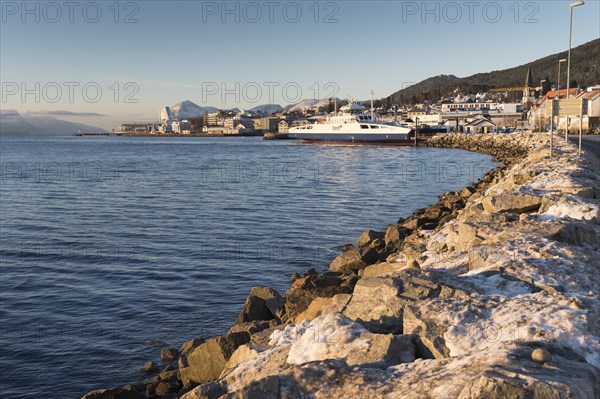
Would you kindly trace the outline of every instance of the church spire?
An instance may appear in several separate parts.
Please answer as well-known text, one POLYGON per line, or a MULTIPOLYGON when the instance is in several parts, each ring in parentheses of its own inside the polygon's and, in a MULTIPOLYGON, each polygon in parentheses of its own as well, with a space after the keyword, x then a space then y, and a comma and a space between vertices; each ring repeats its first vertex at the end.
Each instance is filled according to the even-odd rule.
POLYGON ((531 88, 532 86, 533 88, 533 78, 531 72, 531 67, 529 67, 527 73, 527 75, 525 83, 525 87, 531 88))

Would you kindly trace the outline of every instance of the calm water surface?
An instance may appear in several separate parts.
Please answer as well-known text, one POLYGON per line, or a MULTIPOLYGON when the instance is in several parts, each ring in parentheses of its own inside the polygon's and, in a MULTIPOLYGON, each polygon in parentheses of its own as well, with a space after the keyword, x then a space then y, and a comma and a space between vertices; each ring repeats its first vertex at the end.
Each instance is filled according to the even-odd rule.
POLYGON ((157 359, 161 346, 178 346, 191 337, 223 334, 232 325, 252 285, 269 285, 283 293, 288 288, 291 274, 313 267, 323 272, 343 244, 355 241, 364 229, 383 229, 398 218, 436 201, 437 194, 463 187, 494 166, 488 156, 456 150, 437 149, 307 146, 288 141, 265 142, 257 138, 230 139, 94 138, 61 137, 57 138, 4 138, 0 140, 2 168, 0 197, 1 265, 0 396, 8 398, 75 398, 92 389, 140 381, 146 376, 139 370, 145 361, 157 359))

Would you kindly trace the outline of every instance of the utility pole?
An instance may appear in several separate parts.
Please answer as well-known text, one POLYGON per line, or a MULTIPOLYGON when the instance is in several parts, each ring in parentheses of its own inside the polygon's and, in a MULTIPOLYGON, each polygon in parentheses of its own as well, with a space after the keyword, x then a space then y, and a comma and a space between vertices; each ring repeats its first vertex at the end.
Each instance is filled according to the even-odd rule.
POLYGON ((418 124, 419 118, 417 117, 415 117, 415 131, 414 142, 414 146, 417 147, 417 143, 418 129, 418 124))

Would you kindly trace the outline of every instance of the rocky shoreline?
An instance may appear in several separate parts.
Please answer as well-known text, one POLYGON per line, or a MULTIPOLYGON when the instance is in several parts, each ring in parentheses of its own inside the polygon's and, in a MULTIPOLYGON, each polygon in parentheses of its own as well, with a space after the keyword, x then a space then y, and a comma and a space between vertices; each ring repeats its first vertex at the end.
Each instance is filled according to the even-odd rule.
POLYGON ((83 399, 126 398, 367 398, 600 398, 600 297, 597 286, 600 281, 600 175, 592 159, 576 157, 576 148, 557 139, 556 158, 548 159, 548 135, 448 135, 431 138, 426 145, 437 147, 460 148, 490 154, 503 164, 460 192, 443 193, 437 203, 389 226, 385 232, 365 231, 355 244, 346 245, 324 275, 313 270, 292 277, 292 286, 283 296, 268 287, 253 287, 235 324, 225 336, 199 337, 184 343, 180 349, 164 348, 160 358, 168 365, 160 372, 151 361, 144 368, 153 376, 145 383, 89 392, 83 399))

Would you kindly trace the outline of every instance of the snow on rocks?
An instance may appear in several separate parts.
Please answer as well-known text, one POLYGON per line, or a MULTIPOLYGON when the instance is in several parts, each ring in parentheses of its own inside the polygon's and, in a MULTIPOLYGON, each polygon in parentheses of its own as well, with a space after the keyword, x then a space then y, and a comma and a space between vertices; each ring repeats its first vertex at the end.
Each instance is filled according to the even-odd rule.
MULTIPOLYGON (((331 397, 434 398, 479 398, 484 397, 585 398, 600 397, 600 341, 598 336, 600 261, 598 217, 600 186, 583 161, 576 158, 572 145, 557 144, 555 160, 548 159, 548 138, 542 135, 450 135, 434 140, 433 145, 478 149, 485 148, 494 156, 512 161, 485 178, 486 184, 442 206, 464 201, 464 207, 453 208, 455 214, 434 230, 420 228, 427 224, 414 217, 398 224, 414 231, 395 246, 401 248, 384 262, 370 265, 362 272, 342 313, 330 313, 274 332, 271 338, 271 348, 240 365, 220 382, 229 394, 243 396, 259 388, 280 396, 327 398, 331 397), (385 361, 375 342, 387 349, 399 337, 414 337, 416 361, 385 361), (420 268, 407 268, 405 263, 416 259, 420 268), (337 341, 325 340, 334 330, 337 341), (368 360, 375 353, 379 363, 368 360), (326 325, 323 336, 316 333, 326 325)), ((369 234, 360 238, 363 247, 378 238, 369 234)))
POLYGON ((438 203, 388 227, 386 232, 367 231, 359 238, 358 247, 348 245, 328 273, 320 275, 313 270, 295 280, 291 289, 278 300, 276 312, 267 313, 259 300, 249 306, 240 326, 251 337, 227 346, 221 343, 225 338, 203 340, 186 356, 197 366, 180 369, 181 376, 204 384, 194 387, 186 384, 178 396, 185 399, 216 398, 417 398, 453 398, 462 399, 514 397, 549 398, 600 398, 600 178, 597 167, 589 159, 577 157, 575 147, 555 139, 555 158, 549 159, 549 135, 538 134, 490 135, 448 135, 431 138, 427 145, 486 152, 503 163, 463 191, 442 194, 438 203), (245 327, 251 320, 267 325, 245 327), (205 366, 213 367, 209 377, 205 366))

